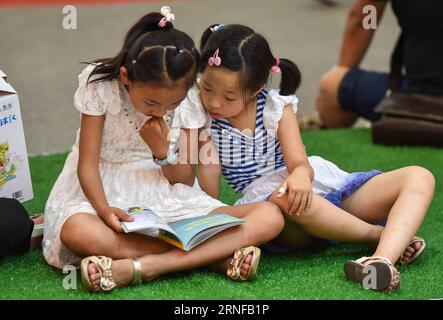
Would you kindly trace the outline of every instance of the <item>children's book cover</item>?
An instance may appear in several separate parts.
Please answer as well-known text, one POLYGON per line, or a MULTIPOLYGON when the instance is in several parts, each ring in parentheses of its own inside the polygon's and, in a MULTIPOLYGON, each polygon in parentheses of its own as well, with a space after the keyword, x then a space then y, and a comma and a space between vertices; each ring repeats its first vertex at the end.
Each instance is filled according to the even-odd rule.
POLYGON ((33 198, 33 194, 31 178, 28 161, 28 156, 26 146, 18 96, 10 84, 6 82, 5 78, 0 76, 0 197, 13 198, 23 202, 33 198))
POLYGON ((157 237, 177 247, 187 251, 198 245, 216 234, 224 230, 244 223, 245 221, 223 213, 217 213, 190 218, 181 220, 167 224, 152 210, 148 208, 133 207, 124 210, 135 219, 131 222, 122 222, 123 229, 127 232, 138 232, 153 237, 157 237))

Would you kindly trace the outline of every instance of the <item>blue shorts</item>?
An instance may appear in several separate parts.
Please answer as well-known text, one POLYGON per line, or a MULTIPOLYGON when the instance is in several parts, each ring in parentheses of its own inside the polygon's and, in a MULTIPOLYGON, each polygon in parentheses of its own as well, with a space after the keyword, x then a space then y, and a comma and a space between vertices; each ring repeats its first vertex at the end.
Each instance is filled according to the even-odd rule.
MULTIPOLYGON (((375 108, 384 97, 389 87, 389 74, 387 73, 368 71, 363 70, 353 66, 345 75, 340 83, 338 90, 338 98, 340 106, 343 110, 352 112, 371 121, 376 121, 380 119, 380 114, 373 112, 375 108)), ((402 77, 400 88, 399 92, 407 93, 411 91, 410 81, 406 77, 402 77)))

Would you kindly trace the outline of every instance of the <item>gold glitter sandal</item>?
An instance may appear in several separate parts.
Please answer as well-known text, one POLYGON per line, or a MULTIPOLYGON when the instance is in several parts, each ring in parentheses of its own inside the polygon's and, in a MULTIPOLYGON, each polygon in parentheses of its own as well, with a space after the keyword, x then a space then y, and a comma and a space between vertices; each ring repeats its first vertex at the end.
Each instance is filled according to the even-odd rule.
POLYGON ((257 271, 260 258, 261 252, 259 248, 253 246, 249 246, 236 251, 233 258, 227 271, 227 276, 231 279, 235 281, 249 281, 253 280, 256 276, 257 271), (242 277, 241 272, 241 267, 245 260, 252 253, 252 258, 247 277, 242 277))
MULTIPOLYGON (((85 258, 81 262, 81 272, 82 282, 86 290, 92 292, 108 292, 115 288, 116 284, 113 279, 111 267, 112 267, 112 259, 108 257, 102 256, 90 256, 85 258), (100 284, 98 288, 94 288, 90 280, 89 276, 88 267, 90 263, 95 264, 97 268, 100 275, 100 284)), ((133 285, 141 283, 142 273, 140 260, 136 258, 137 259, 131 259, 134 269, 134 274, 132 283, 133 285)))

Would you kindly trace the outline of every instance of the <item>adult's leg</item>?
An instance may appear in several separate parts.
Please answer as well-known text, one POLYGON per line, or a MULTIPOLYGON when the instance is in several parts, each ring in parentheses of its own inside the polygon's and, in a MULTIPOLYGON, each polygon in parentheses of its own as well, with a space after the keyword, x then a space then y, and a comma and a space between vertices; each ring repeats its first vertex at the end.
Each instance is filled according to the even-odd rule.
MULTIPOLYGON (((319 114, 325 125, 331 127, 349 127, 354 123, 358 116, 362 117, 373 122, 380 119, 380 115, 374 111, 379 102, 384 98, 389 87, 389 75, 386 73, 368 71, 357 68, 334 67, 322 77, 316 103, 319 114)), ((410 84, 407 78, 403 77, 400 86, 400 91, 404 93, 410 92, 410 84)))
POLYGON ((285 224, 284 228, 280 234, 273 241, 274 244, 288 248, 306 248, 311 246, 318 242, 319 238, 311 234, 305 230, 302 226, 291 219, 285 216, 285 224))
POLYGON ((350 68, 346 67, 334 67, 323 75, 320 81, 319 90, 316 99, 316 107, 319 114, 320 118, 325 126, 330 128, 349 127, 353 125, 359 116, 352 112, 344 111, 340 105, 338 95, 340 83, 350 68))

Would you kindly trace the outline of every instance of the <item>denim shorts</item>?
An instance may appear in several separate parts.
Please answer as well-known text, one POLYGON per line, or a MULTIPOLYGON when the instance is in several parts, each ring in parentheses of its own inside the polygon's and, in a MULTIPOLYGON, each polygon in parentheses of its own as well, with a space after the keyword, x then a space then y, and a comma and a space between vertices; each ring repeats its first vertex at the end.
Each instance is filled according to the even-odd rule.
MULTIPOLYGON (((380 114, 373 112, 375 108, 384 97, 389 87, 389 74, 385 73, 363 70, 353 66, 345 75, 340 83, 338 90, 338 98, 340 106, 343 110, 355 113, 371 121, 376 121, 380 119, 380 114)), ((399 91, 403 93, 407 93, 411 91, 410 81, 406 77, 402 77, 399 91)))

